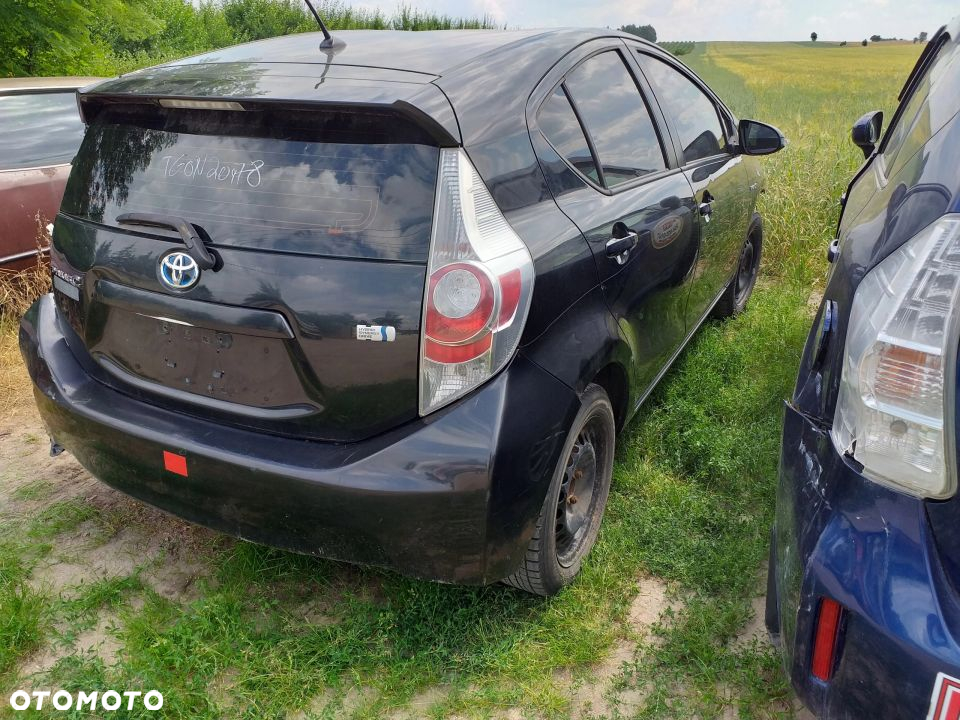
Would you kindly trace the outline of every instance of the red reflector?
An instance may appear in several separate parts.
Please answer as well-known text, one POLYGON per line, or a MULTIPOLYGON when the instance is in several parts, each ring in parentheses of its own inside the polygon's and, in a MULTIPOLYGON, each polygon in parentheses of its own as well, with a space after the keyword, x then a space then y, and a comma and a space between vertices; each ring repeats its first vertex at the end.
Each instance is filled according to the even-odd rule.
POLYGON ((188 476, 186 457, 173 453, 167 451, 163 451, 164 470, 186 477, 188 476))
POLYGON ((814 643, 811 665, 811 671, 814 676, 823 681, 829 681, 832 677, 837 639, 837 632, 843 608, 835 601, 829 598, 821 598, 814 643))

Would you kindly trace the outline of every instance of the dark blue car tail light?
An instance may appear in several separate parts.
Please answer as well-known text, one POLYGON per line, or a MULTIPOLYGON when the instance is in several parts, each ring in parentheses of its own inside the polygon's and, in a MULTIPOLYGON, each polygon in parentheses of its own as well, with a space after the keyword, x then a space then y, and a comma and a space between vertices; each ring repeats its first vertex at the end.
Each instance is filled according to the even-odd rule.
POLYGON ((843 607, 833 599, 822 597, 820 602, 811 661, 811 672, 814 677, 825 682, 829 681, 832 677, 835 664, 840 626, 843 614, 843 607))

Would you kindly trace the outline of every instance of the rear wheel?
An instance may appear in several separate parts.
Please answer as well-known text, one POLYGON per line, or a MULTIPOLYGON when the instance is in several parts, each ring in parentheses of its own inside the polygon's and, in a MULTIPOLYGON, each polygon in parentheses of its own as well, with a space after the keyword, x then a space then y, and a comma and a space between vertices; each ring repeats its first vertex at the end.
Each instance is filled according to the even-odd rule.
POLYGON ((736 274, 715 306, 712 312, 712 317, 722 319, 736 316, 744 310, 752 294, 756 281, 759 269, 762 246, 762 223, 759 215, 755 215, 746 239, 741 249, 736 274))
POLYGON ((570 429, 533 536, 527 549, 521 569, 503 581, 528 592, 544 596, 551 596, 573 581, 596 539, 610 489, 614 451, 615 425, 613 410, 607 394, 600 386, 591 384, 586 389, 581 400, 581 407, 570 429))

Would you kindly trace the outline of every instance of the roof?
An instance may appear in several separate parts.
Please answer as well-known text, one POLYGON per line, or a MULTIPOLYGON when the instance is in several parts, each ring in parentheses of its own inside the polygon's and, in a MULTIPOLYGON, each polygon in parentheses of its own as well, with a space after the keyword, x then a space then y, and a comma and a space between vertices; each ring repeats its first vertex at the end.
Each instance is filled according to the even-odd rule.
POLYGON ((353 30, 333 32, 334 37, 345 44, 332 51, 318 48, 324 36, 320 32, 289 35, 252 42, 206 53, 168 64, 174 66, 213 63, 269 63, 353 65, 391 69, 437 76, 488 53, 535 38, 556 37, 558 42, 568 46, 571 34, 580 34, 586 39, 596 33, 579 30, 453 30, 419 31, 353 30))
POLYGON ((376 30, 336 31, 337 47, 321 50, 322 33, 304 33, 251 42, 132 72, 102 83, 81 94, 81 114, 87 121, 107 102, 148 98, 198 98, 242 100, 259 103, 280 102, 299 104, 390 108, 423 125, 426 118, 443 129, 434 135, 442 142, 464 143, 477 138, 479 130, 470 124, 478 122, 485 133, 507 132, 502 122, 525 124, 524 106, 529 92, 558 61, 580 44, 602 38, 621 37, 643 42, 618 31, 572 28, 562 29, 510 31, 388 31, 376 30))
POLYGON ((57 90, 57 89, 72 90, 97 82, 104 78, 95 77, 19 77, 15 78, 0 78, 0 93, 30 91, 57 90))

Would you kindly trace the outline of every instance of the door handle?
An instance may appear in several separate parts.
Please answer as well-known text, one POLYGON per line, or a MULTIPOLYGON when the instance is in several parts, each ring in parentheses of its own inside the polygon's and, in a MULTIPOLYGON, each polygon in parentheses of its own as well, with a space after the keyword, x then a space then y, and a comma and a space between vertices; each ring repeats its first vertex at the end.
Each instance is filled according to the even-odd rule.
POLYGON ((156 227, 174 230, 180 234, 188 253, 196 262, 201 269, 206 270, 214 268, 216 264, 216 260, 204 244, 202 239, 191 223, 180 217, 149 213, 128 213, 116 216, 116 223, 123 225, 134 225, 156 227))
POLYGON ((613 258, 619 265, 625 264, 629 257, 629 253, 638 245, 638 233, 633 231, 628 231, 621 237, 613 238, 607 241, 605 249, 607 257, 613 258))

